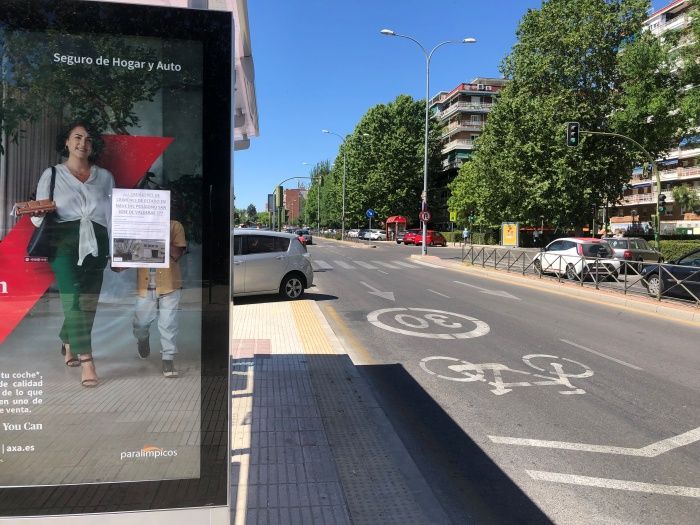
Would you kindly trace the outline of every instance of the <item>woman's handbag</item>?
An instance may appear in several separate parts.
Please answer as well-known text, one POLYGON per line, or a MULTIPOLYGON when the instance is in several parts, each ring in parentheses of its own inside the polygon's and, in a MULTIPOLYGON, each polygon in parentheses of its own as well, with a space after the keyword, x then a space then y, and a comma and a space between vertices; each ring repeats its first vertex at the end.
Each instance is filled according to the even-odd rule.
MULTIPOLYGON (((54 248, 52 235, 56 221, 56 214, 54 210, 45 215, 42 222, 34 231, 27 245, 27 257, 48 258, 54 255, 54 248)), ((55 166, 52 166, 52 173, 51 178, 49 200, 53 202, 56 172, 55 166)))

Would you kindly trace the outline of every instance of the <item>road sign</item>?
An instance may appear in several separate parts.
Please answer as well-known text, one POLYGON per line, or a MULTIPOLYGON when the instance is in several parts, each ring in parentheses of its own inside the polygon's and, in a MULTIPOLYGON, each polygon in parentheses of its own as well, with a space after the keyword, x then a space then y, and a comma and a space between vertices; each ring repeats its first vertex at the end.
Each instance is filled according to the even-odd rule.
POLYGON ((432 216, 430 212, 428 211, 421 211, 419 215, 419 219, 424 222, 428 222, 430 221, 432 216))
POLYGON ((371 219, 372 218, 376 217, 376 212, 372 209, 371 208, 366 211, 366 217, 371 219))
POLYGON ((457 212, 455 211, 451 211, 449 212, 450 222, 456 222, 457 218, 457 212))

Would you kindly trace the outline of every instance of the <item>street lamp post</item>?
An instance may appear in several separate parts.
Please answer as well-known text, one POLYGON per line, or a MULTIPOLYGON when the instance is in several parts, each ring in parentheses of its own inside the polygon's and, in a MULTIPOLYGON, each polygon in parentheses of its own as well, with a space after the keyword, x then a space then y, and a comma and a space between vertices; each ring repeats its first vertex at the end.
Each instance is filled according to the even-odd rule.
MULTIPOLYGON (((396 33, 395 31, 388 29, 381 29, 380 34, 387 36, 394 36, 409 39, 418 45, 424 53, 426 61, 426 87, 425 110, 424 156, 424 176, 421 211, 428 211, 427 196, 428 164, 428 146, 429 124, 429 89, 430 63, 433 53, 442 46, 448 44, 468 44, 475 43, 476 39, 471 37, 465 38, 459 41, 454 41, 450 40, 439 43, 429 51, 419 42, 411 36, 396 33)), ((422 255, 427 255, 427 221, 422 221, 422 255)))

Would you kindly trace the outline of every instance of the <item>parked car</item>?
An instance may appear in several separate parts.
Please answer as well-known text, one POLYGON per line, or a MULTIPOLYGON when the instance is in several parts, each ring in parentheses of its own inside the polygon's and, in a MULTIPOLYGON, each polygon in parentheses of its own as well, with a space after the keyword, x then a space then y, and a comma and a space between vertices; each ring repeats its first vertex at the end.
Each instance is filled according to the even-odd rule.
POLYGON ((421 234, 421 230, 416 229, 414 230, 409 230, 404 233, 403 239, 403 243, 406 245, 411 244, 415 244, 415 237, 421 234))
POLYGON ((409 230, 405 230, 399 231, 396 237, 396 244, 400 244, 405 241, 404 240, 405 236, 410 233, 410 234, 414 235, 420 231, 421 230, 415 229, 407 229, 409 230))
POLYGON ((579 238, 569 237, 557 239, 548 244, 541 252, 536 255, 533 261, 534 270, 538 273, 553 273, 559 275, 564 275, 571 280, 582 280, 589 276, 593 278, 597 276, 599 280, 609 277, 617 278, 621 262, 613 257, 614 252, 610 245, 606 242, 596 238, 579 238))
POLYGON ((351 238, 357 238, 360 230, 358 229, 351 229, 346 232, 346 237, 351 238))
POLYGON ((683 256, 676 260, 672 260, 665 264, 654 264, 645 266, 641 271, 642 282, 650 295, 655 297, 659 294, 665 296, 670 296, 700 301, 700 248, 683 256))
POLYGON ((288 299, 297 299, 303 296, 305 290, 313 285, 313 272, 310 258, 305 247, 294 234, 250 229, 234 229, 233 286, 233 296, 273 294, 277 293, 288 299))
POLYGON ((370 240, 378 240, 383 241, 387 240, 386 234, 384 230, 378 229, 371 229, 373 230, 368 230, 368 232, 365 237, 369 239, 370 240))
POLYGON ((662 254, 650 246, 645 239, 636 237, 612 237, 610 238, 603 238, 612 248, 614 252, 614 257, 621 260, 643 262, 663 262, 662 254))
POLYGON ((295 234, 303 238, 303 244, 308 245, 314 244, 313 243, 313 239, 312 235, 308 229, 300 229, 295 231, 295 234))
MULTIPOLYGON (((437 245, 445 247, 447 244, 446 238, 439 232, 431 230, 427 230, 426 235, 427 244, 430 246, 434 246, 437 245)), ((413 243, 417 245, 422 244, 423 240, 422 232, 420 229, 413 239, 413 243)))
POLYGON ((369 230, 367 229, 360 229, 357 237, 359 239, 366 239, 366 235, 367 235, 369 230))

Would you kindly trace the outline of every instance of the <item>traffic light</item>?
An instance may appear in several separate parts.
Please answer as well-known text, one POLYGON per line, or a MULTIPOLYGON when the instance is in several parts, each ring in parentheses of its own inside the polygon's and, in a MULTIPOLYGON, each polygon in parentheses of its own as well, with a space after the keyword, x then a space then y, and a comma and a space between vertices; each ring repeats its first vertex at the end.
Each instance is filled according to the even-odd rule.
POLYGON ((659 214, 662 214, 666 212, 666 195, 663 193, 659 193, 658 200, 658 210, 659 214))
POLYGON ((567 146, 574 147, 578 146, 579 142, 579 122, 567 122, 567 129, 566 138, 567 146))

